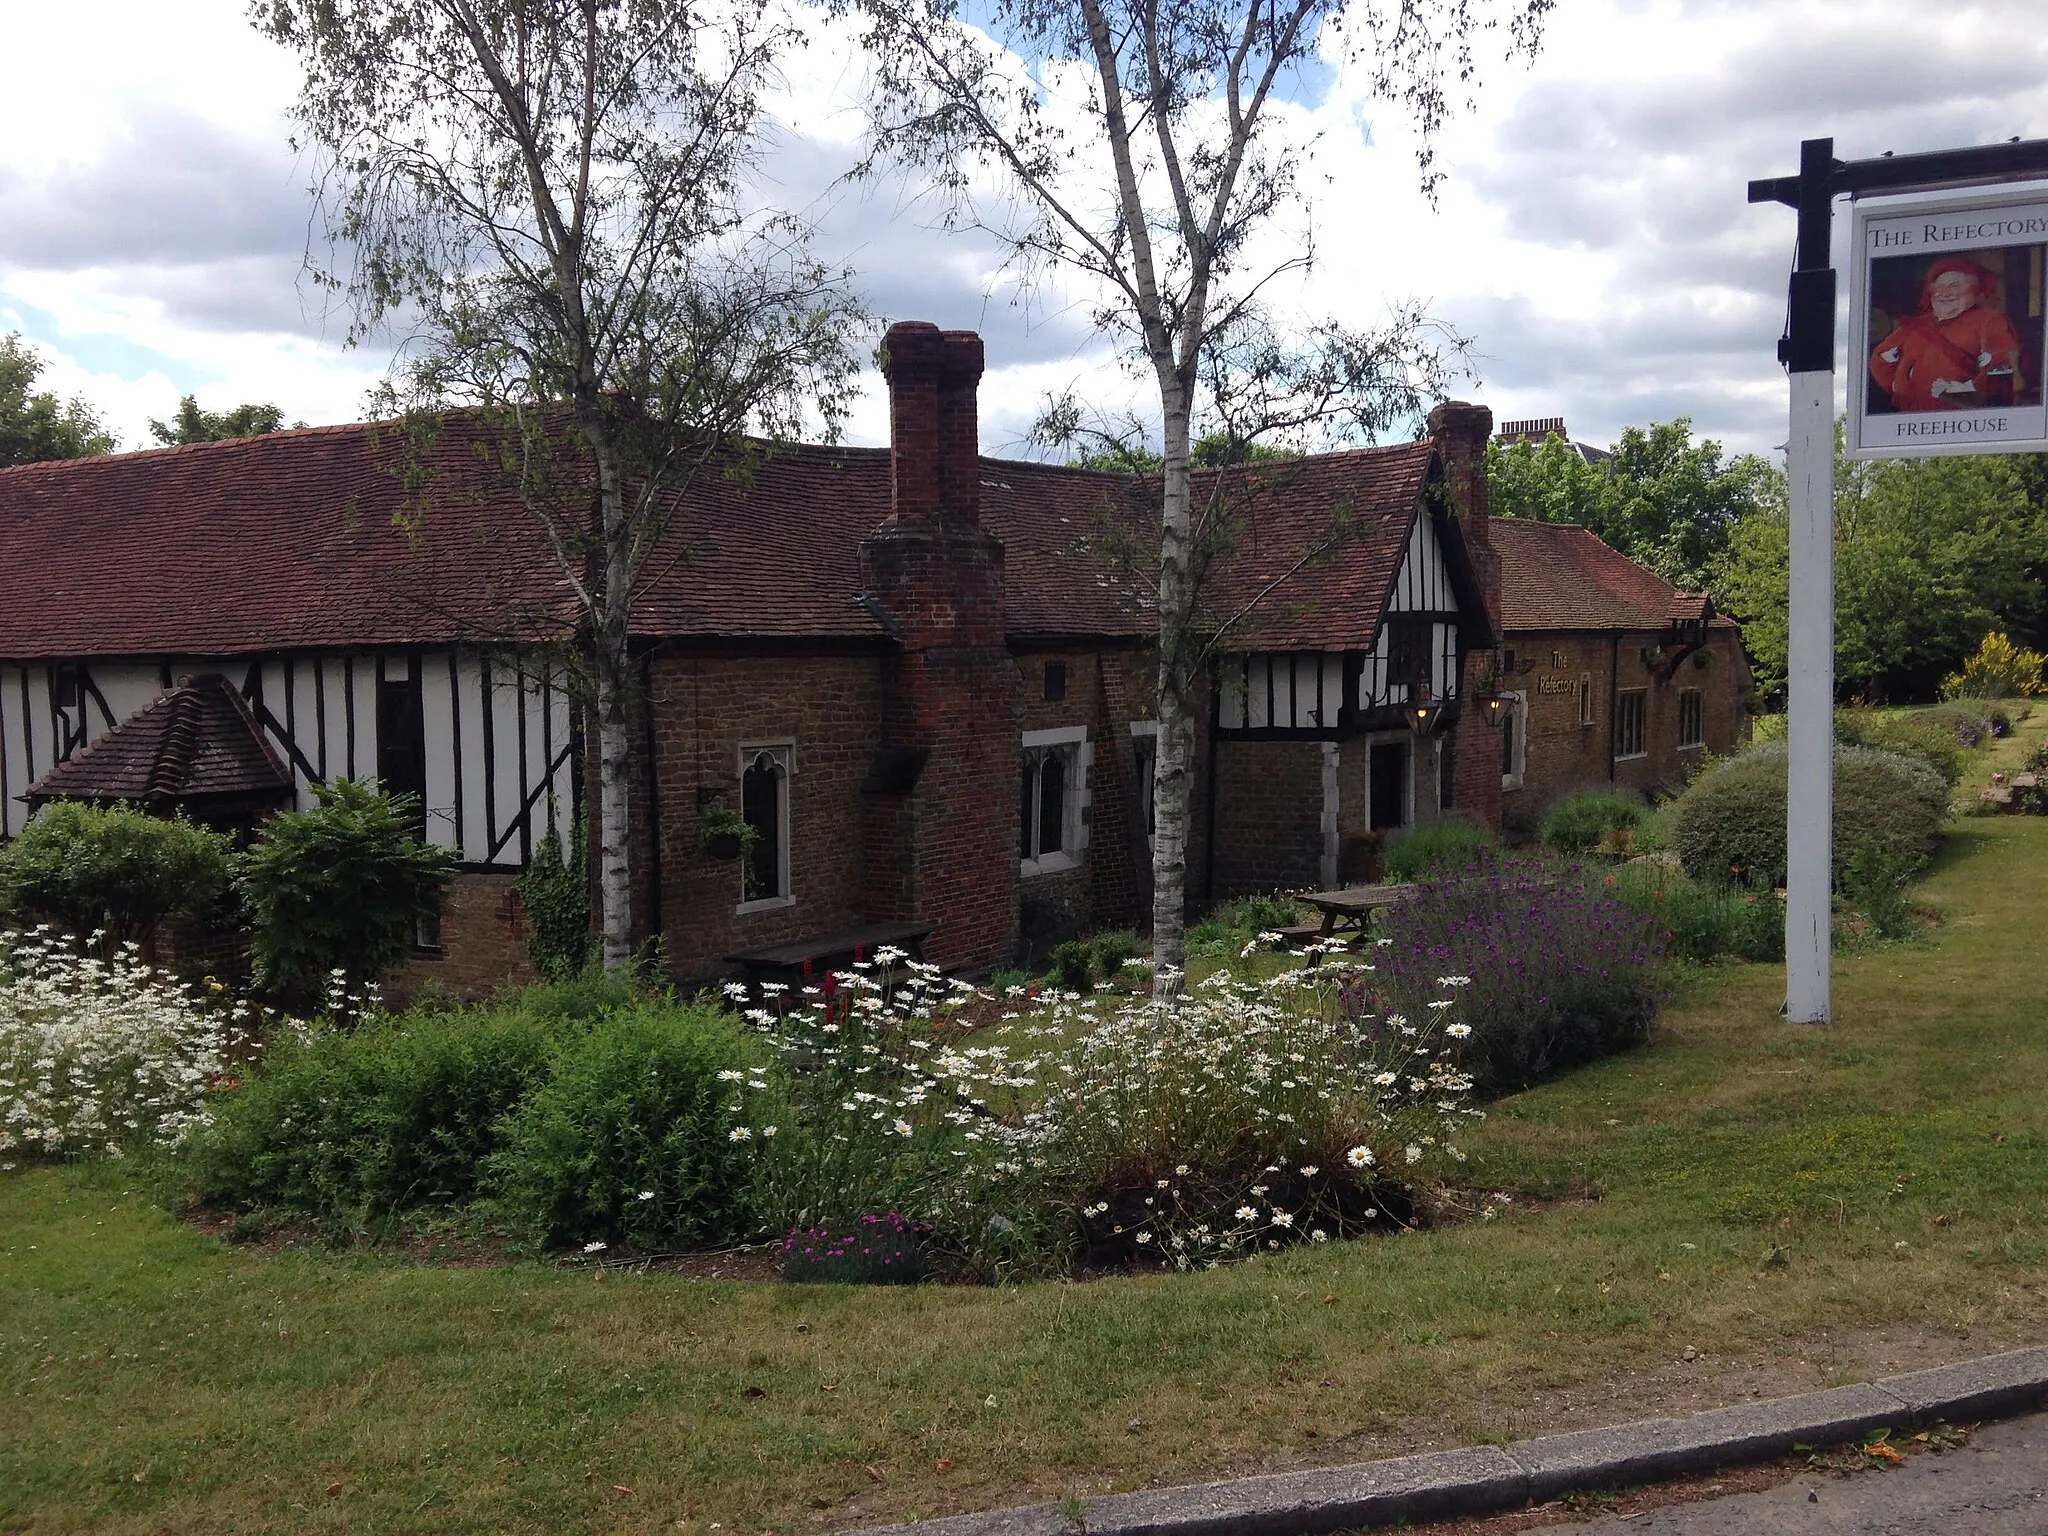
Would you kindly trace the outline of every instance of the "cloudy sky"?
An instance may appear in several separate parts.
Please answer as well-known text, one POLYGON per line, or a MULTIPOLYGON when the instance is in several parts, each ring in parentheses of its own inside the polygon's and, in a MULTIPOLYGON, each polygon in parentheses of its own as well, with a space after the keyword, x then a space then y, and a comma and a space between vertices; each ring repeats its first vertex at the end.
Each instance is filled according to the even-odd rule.
MULTIPOLYGON (((1801 137, 1831 134, 1849 158, 2048 135, 2048 35, 2037 0, 1935 5, 1899 0, 1561 0, 1534 67, 1489 62, 1476 103, 1440 141, 1445 183, 1435 208, 1419 195, 1406 127, 1338 71, 1290 111, 1318 148, 1307 190, 1320 264, 1286 302, 1370 326, 1397 300, 1416 299, 1473 339, 1476 376, 1461 392, 1490 404, 1499 418, 1563 414, 1576 438, 1605 444, 1625 425, 1684 415, 1734 447, 1763 449, 1783 439, 1784 383, 1772 359, 1793 232, 1790 210, 1746 206, 1746 178, 1793 171, 1801 137)), ((0 128, 0 332, 21 331, 49 361, 44 383, 92 402, 131 448, 190 391, 212 408, 262 399, 311 424, 357 419, 387 356, 343 346, 344 321, 300 275, 313 226, 306 164, 289 149, 286 114, 296 83, 291 60, 254 35, 237 0, 0 1, 11 61, 0 128)), ((1076 295, 1043 286, 1021 297, 989 244, 936 231, 933 210, 902 185, 833 191, 857 147, 859 65, 839 40, 823 36, 792 69, 786 133, 768 165, 774 194, 820 217, 825 250, 852 264, 875 314, 981 328, 988 341, 984 449, 1016 453, 1038 401, 1063 389, 1107 405, 1130 396, 1076 295)), ((872 392, 851 425, 855 441, 883 441, 886 416, 872 392)))

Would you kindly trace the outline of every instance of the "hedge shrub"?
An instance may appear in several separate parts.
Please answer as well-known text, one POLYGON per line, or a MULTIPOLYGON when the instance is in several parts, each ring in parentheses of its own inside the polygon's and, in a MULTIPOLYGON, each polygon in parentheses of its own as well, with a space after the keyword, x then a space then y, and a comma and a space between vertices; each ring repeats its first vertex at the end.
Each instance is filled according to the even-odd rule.
POLYGON ((1977 728, 1970 716, 1924 711, 1906 715, 1888 715, 1862 710, 1841 710, 1835 715, 1836 742, 1894 752, 1921 759, 1941 777, 1946 788, 1952 790, 1960 780, 1962 767, 1961 727, 1977 728))
POLYGON ((126 807, 104 807, 73 801, 57 801, 43 807, 12 842, 0 849, 0 916, 51 920, 81 937, 102 929, 113 942, 147 938, 165 916, 205 913, 219 901, 230 885, 232 848, 230 839, 179 818, 164 818, 126 807))
POLYGON ((467 1008, 420 1008, 394 1016, 371 1017, 354 1030, 315 1028, 279 1033, 238 1088, 218 1098, 213 1125, 195 1137, 189 1151, 198 1195, 240 1206, 280 1206, 351 1219, 470 1199, 477 1191, 480 1166, 499 1147, 500 1120, 550 1068, 557 1045, 632 1003, 631 989, 617 980, 590 973, 561 984, 533 986, 494 1003, 467 1008))
MULTIPOLYGON (((1766 888, 1783 886, 1786 874, 1786 749, 1774 742, 1709 769, 1681 795, 1673 807, 1673 843, 1686 872, 1696 879, 1766 888)), ((1934 849, 1947 808, 1947 784, 1922 758, 1868 747, 1839 745, 1835 748, 1835 774, 1833 847, 1835 878, 1865 844, 1875 844, 1886 854, 1917 866, 1934 849)))
POLYGON ((237 1090, 220 1098, 214 1125, 194 1140, 190 1156, 200 1196, 241 1206, 282 1206, 354 1220, 439 1203, 460 1203, 475 1196, 481 1164, 499 1147, 499 1121, 548 1070, 552 1047, 574 1021, 514 1007, 420 1013, 367 1021, 354 1030, 318 1029, 273 1041, 262 1063, 237 1090))
POLYGON ((489 1159, 486 1180, 495 1208, 515 1234, 538 1246, 623 1241, 647 1251, 744 1238, 758 1227, 752 1190, 758 1149, 776 1133, 777 1116, 758 1070, 756 1040, 737 1022, 711 1008, 650 1005, 606 1018, 602 1026, 561 1040, 545 1078, 503 1119, 500 1146, 489 1159))
POLYGON ((1435 871, 1467 867, 1493 850, 1495 843, 1490 831, 1456 816, 1417 823, 1388 841, 1384 856, 1384 877, 1390 881, 1413 881, 1435 871))
POLYGON ((1625 852, 1631 848, 1647 812, 1641 802, 1630 795, 1609 791, 1589 791, 1568 796, 1556 803, 1544 816, 1539 837, 1545 847, 1571 856, 1600 851, 1625 852))

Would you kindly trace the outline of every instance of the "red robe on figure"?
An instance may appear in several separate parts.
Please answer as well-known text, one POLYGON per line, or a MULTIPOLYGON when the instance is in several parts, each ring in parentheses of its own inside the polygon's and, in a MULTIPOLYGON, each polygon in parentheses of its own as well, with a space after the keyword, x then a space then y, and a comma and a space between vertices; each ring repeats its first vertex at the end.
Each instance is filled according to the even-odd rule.
POLYGON ((1932 264, 1923 283, 1920 312, 1902 322, 1874 348, 1869 360, 1870 375, 1888 394, 1896 411, 1972 409, 2009 402, 2018 385, 2019 341, 2012 323, 2003 311, 1984 307, 1998 280, 1993 272, 1965 258, 1953 257, 1932 264), (1970 305, 1944 322, 1933 313, 1932 287, 1937 278, 1952 272, 1971 277, 1977 288, 1970 305))

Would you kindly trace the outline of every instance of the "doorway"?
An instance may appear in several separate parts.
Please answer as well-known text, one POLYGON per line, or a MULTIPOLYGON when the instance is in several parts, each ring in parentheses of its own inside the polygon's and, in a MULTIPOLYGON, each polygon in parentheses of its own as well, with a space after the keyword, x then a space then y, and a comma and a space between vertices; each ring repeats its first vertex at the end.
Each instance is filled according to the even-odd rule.
POLYGON ((1368 822, 1371 831, 1390 830, 1405 825, 1408 819, 1412 742, 1405 740, 1372 743, 1369 749, 1368 766, 1368 822))

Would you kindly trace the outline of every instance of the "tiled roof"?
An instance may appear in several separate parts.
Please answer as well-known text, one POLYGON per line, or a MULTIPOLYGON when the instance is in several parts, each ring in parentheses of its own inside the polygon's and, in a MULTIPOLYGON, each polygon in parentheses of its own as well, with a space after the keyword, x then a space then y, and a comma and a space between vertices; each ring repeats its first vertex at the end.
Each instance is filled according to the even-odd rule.
POLYGON ((147 802, 175 802, 214 796, 288 793, 292 783, 239 694, 224 677, 210 674, 189 678, 112 728, 68 760, 58 763, 27 791, 31 802, 58 798, 147 802))
POLYGON ((1583 526, 1515 518, 1495 518, 1488 523, 1491 541, 1501 560, 1502 628, 1510 632, 1546 630, 1661 630, 1675 623, 1713 618, 1711 603, 1706 594, 1686 593, 1608 545, 1583 526))
POLYGON ((457 417, 426 458, 439 473, 434 506, 417 514, 399 470, 405 458, 402 432, 391 424, 303 429, 250 438, 0 470, 0 656, 15 658, 172 654, 224 656, 274 649, 398 645, 505 627, 508 610, 525 622, 535 608, 566 611, 560 581, 536 525, 512 502, 474 494, 480 475, 478 438, 457 417))
MULTIPOLYGON (((484 430, 460 415, 447 418, 421 460, 429 474, 406 476, 407 440, 397 424, 304 429, 223 442, 0 470, 0 658, 233 654, 292 648, 400 646, 563 630, 574 621, 573 603, 541 530, 494 471, 484 430)), ((634 629, 641 636, 764 638, 876 637, 882 631, 857 605, 860 542, 890 513, 889 450, 798 445, 767 449, 744 476, 703 475, 685 495, 636 603, 634 629)), ((1370 637, 1425 477, 1432 448, 1422 443, 1320 456, 1229 473, 1228 489, 1242 528, 1208 595, 1215 623, 1255 608, 1233 631, 1239 645, 1335 649, 1370 637)), ((983 526, 1005 544, 1007 625, 1012 636, 1140 636, 1155 630, 1156 484, 1135 477, 983 458, 983 526)), ((1198 506, 1216 482, 1209 474, 1197 484, 1198 506)))
MULTIPOLYGON (((1208 623, 1231 625, 1224 645, 1231 650, 1341 650, 1366 646, 1376 632, 1391 583, 1406 550, 1434 450, 1427 442, 1320 455, 1229 472, 1226 487, 1237 528, 1234 547, 1209 582, 1202 602, 1208 623)), ((1195 487, 1198 508, 1214 489, 1215 476, 1202 476, 1195 487)))

